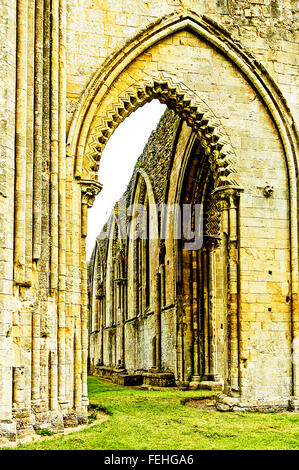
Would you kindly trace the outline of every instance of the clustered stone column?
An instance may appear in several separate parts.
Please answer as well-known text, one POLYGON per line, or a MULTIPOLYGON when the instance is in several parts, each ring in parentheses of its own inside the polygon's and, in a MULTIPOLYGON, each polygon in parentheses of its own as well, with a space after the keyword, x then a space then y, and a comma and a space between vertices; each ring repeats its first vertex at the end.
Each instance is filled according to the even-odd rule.
MULTIPOLYGON (((238 216, 239 198, 241 188, 234 188, 229 187, 214 191, 212 196, 216 199, 215 209, 221 216, 222 221, 221 226, 221 230, 226 236, 227 243, 226 247, 226 261, 225 259, 227 286, 226 285, 227 307, 227 333, 228 337, 227 348, 227 366, 228 370, 226 380, 224 386, 227 393, 231 394, 233 391, 239 393, 240 370, 239 361, 240 338, 239 333, 239 269, 238 216)), ((206 300, 204 302, 204 330, 209 333, 205 340, 204 347, 206 351, 205 355, 204 368, 201 380, 201 387, 217 387, 217 383, 223 382, 218 372, 217 365, 217 320, 216 297, 216 250, 221 246, 220 229, 219 225, 219 233, 207 234, 205 238, 205 246, 203 252, 203 272, 208 281, 204 283, 204 296, 206 300)))
POLYGON ((222 212, 223 228, 223 233, 226 234, 226 247, 227 283, 226 289, 227 297, 227 333, 228 337, 227 348, 228 355, 227 362, 228 374, 225 386, 225 390, 227 394, 240 393, 240 359, 239 355, 240 349, 240 320, 239 316, 240 292, 239 233, 239 199, 242 188, 228 188, 219 193, 218 198, 218 209, 222 212))
POLYGON ((8 74, 9 82, 5 92, 13 107, 9 112, 14 118, 8 128, 11 139, 15 142, 10 155, 14 179, 10 185, 10 210, 5 212, 5 217, 10 219, 14 234, 9 243, 11 255, 10 280, 5 282, 9 288, 9 296, 0 315, 8 316, 6 312, 9 302, 11 313, 6 334, 11 347, 7 351, 7 371, 5 364, 1 364, 0 376, 5 375, 3 391, 1 376, 0 413, 5 427, 11 422, 9 438, 14 438, 42 424, 59 428, 63 426, 64 406, 72 408, 71 400, 66 400, 66 239, 66 192, 65 188, 66 172, 66 69, 65 65, 66 43, 66 0, 18 0, 5 7, 6 44, 4 48, 15 65, 8 74), (19 396, 20 369, 24 378, 24 403, 16 399, 12 408, 12 389, 19 396), (12 417, 18 422, 17 431, 13 422, 12 417))
POLYGON ((239 279, 238 272, 239 268, 238 223, 238 204, 241 188, 224 187, 214 190, 210 197, 209 205, 205 220, 205 231, 202 249, 200 253, 182 250, 183 275, 183 312, 184 332, 182 338, 184 364, 183 371, 183 381, 190 381, 190 388, 199 388, 222 389, 224 382, 218 370, 217 337, 218 339, 217 296, 217 277, 221 276, 228 280, 224 293, 227 298, 226 306, 227 310, 226 319, 228 340, 227 344, 228 368, 225 385, 225 391, 232 393, 232 391, 238 392, 240 376, 239 371, 239 315, 238 311, 239 295, 239 279), (217 250, 222 247, 227 255, 223 265, 216 266, 217 250), (222 240, 221 234, 225 234, 222 240))
POLYGON ((161 370, 161 275, 158 271, 155 275, 155 304, 154 308, 155 324, 155 351, 154 360, 155 358, 154 368, 157 372, 161 370))
POLYGON ((217 382, 221 380, 217 370, 217 322, 216 318, 217 314, 216 303, 216 250, 220 244, 219 238, 211 236, 207 238, 206 242, 208 254, 208 320, 209 342, 209 357, 208 368, 206 368, 203 379, 215 382, 217 382))
POLYGON ((88 208, 92 207, 95 197, 102 190, 102 185, 96 181, 82 180, 80 182, 82 194, 81 233, 81 271, 82 275, 81 290, 81 317, 78 321, 78 331, 76 334, 77 342, 76 367, 77 371, 76 375, 77 379, 77 385, 81 390, 77 392, 77 405, 79 409, 82 406, 87 406, 89 402, 88 398, 87 379, 88 355, 88 305, 87 282, 86 249, 87 223, 87 212, 88 208))
POLYGON ((117 368, 124 370, 125 368, 125 293, 126 279, 122 278, 116 279, 117 285, 117 299, 118 305, 117 305, 119 316, 120 329, 119 330, 119 357, 117 365, 117 368))
MULTIPOLYGON (((190 387, 195 388, 222 389, 223 385, 223 381, 218 372, 217 355, 217 319, 216 296, 216 250, 219 248, 221 240, 219 236, 205 236, 204 245, 201 251, 200 261, 192 258, 195 266, 192 265, 194 271, 200 269, 200 294, 202 297, 200 303, 196 303, 194 307, 196 313, 199 304, 201 307, 201 332, 200 339, 198 338, 198 351, 194 343, 192 352, 193 356, 193 374, 191 378, 190 387)), ((198 328, 197 322, 200 319, 193 320, 193 329, 198 328)))

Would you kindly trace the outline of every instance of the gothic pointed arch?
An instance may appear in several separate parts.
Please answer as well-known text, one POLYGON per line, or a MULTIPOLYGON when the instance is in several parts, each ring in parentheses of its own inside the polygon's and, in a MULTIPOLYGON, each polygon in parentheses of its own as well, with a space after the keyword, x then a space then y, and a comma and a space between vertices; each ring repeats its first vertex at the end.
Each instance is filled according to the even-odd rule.
MULTIPOLYGON (((223 127, 215 119, 210 101, 208 105, 200 100, 194 88, 178 74, 165 68, 159 68, 159 57, 150 69, 145 72, 138 61, 141 55, 148 51, 160 41, 180 31, 189 31, 221 54, 222 58, 234 66, 238 74, 256 94, 276 127, 275 131, 281 143, 286 163, 289 195, 288 200, 290 252, 290 281, 292 325, 297 306, 298 284, 298 241, 297 208, 298 190, 297 186, 298 164, 298 133, 292 114, 280 90, 275 82, 254 56, 239 43, 236 43, 227 31, 205 16, 201 17, 187 10, 164 18, 148 27, 108 60, 95 76, 83 97, 70 131, 68 143, 68 154, 74 161, 74 174, 78 181, 96 181, 101 153, 106 143, 119 123, 134 110, 154 98, 158 98, 176 111, 192 128, 202 142, 208 163, 213 175, 214 195, 224 187, 228 189, 220 204, 235 205, 229 193, 229 189, 239 185, 237 167, 238 153, 227 137, 232 133, 224 131, 230 127, 230 112, 223 127)), ((242 158, 250 161, 252 157, 249 150, 242 158)), ((211 199, 211 214, 215 208, 215 199, 211 199)), ((217 225, 217 214, 210 225, 217 225)), ((296 379, 292 388, 298 388, 296 379)), ((238 118, 243 119, 241 110, 238 118)), ((234 129, 240 130, 237 124, 234 129)))
POLYGON ((128 230, 128 298, 131 299, 128 308, 128 316, 135 316, 141 313, 146 309, 153 308, 153 277, 159 266, 159 241, 158 216, 155 197, 149 176, 143 168, 138 168, 136 172, 130 204, 130 217, 131 221, 128 230))
MULTIPOLYGON (((92 187, 96 181, 100 155, 107 140, 115 128, 128 114, 141 105, 138 99, 139 85, 146 95, 147 90, 153 95, 157 93, 149 90, 148 85, 135 79, 138 88, 123 90, 115 101, 111 93, 125 70, 154 45, 166 38, 180 31, 190 31, 220 53, 226 60, 234 65, 250 85, 258 94, 274 122, 284 150, 289 180, 290 202, 290 226, 292 278, 293 291, 297 293, 298 275, 298 240, 297 211, 298 189, 297 183, 298 165, 298 131, 293 116, 281 91, 269 73, 255 57, 240 42, 236 42, 227 30, 205 15, 201 17, 192 11, 184 9, 157 20, 139 33, 106 61, 95 75, 86 89, 74 117, 68 136, 67 153, 74 161, 74 175, 80 181, 92 187), (93 128, 100 110, 108 126, 100 125, 95 133, 93 128), (107 108, 108 99, 104 104, 105 99, 111 97, 112 101, 107 108), (115 125, 114 118, 119 122, 115 125)), ((230 172, 224 177, 229 184, 238 178, 230 159, 235 153, 231 147, 228 154, 224 151, 228 144, 220 131, 220 139, 218 139, 217 126, 212 126, 210 120, 204 121, 203 108, 197 108, 192 110, 200 117, 199 123, 204 124, 207 144, 207 149, 219 179, 220 186, 223 173, 230 172), (215 157, 213 145, 220 146, 215 157)), ((175 85, 174 89, 177 96, 176 103, 188 101, 187 95, 181 93, 182 82, 177 82, 174 78, 170 77, 175 85)), ((169 78, 163 79, 152 85, 155 91, 162 86, 172 89, 169 78)), ((154 74, 143 79, 151 81, 154 74)), ((139 69, 135 76, 142 74, 139 69)), ((144 103, 149 98, 143 97, 144 103)))
MULTIPOLYGON (((81 101, 72 121, 67 143, 68 155, 74 159, 74 173, 77 178, 85 179, 87 174, 93 174, 92 179, 97 179, 97 163, 91 168, 89 163, 85 169, 83 161, 87 151, 89 158, 97 160, 102 150, 101 145, 105 144, 110 134, 110 127, 102 129, 98 138, 103 141, 96 144, 95 154, 90 153, 88 148, 91 126, 102 101, 122 72, 144 52, 159 41, 179 31, 189 30, 209 43, 224 55, 229 61, 233 62, 250 83, 256 89, 269 111, 276 125, 284 146, 291 183, 291 190, 294 202, 297 198, 296 174, 298 167, 298 132, 291 112, 280 90, 270 75, 253 55, 239 41, 235 42, 229 32, 219 24, 205 15, 201 17, 191 10, 183 9, 164 17, 154 22, 125 44, 122 49, 117 51, 108 59, 94 76, 83 95, 81 101)), ((134 102, 135 97, 130 94, 122 99, 126 100, 116 114, 119 123, 128 113, 133 111, 136 103, 140 107, 140 102, 134 102)), ((296 214, 296 205, 293 201, 292 213, 296 214)), ((94 139, 97 135, 92 135, 92 145, 95 145, 94 139)), ((295 233, 293 239, 294 244, 296 238, 295 233)), ((116 126, 112 123, 113 131, 116 126)))
POLYGON ((94 129, 89 139, 88 147, 83 162, 83 168, 89 168, 88 178, 96 179, 102 152, 108 140, 118 125, 135 110, 153 99, 158 99, 176 112, 180 117, 186 121, 200 139, 205 150, 205 154, 213 171, 216 186, 226 186, 237 185, 234 163, 236 157, 223 127, 220 123, 198 96, 181 83, 174 83, 171 77, 165 73, 161 73, 146 80, 135 84, 123 94, 112 108, 107 111, 106 115, 94 129))

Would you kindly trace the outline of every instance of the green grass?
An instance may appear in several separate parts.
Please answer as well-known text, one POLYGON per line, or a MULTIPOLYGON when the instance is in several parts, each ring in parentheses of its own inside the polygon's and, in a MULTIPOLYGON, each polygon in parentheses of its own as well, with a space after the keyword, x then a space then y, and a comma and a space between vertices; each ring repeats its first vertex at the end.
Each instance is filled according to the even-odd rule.
POLYGON ((47 438, 41 441, 26 445, 19 445, 17 449, 62 449, 147 450, 179 450, 214 449, 293 449, 298 448, 299 438, 299 415, 288 413, 223 413, 198 410, 182 405, 182 398, 208 395, 205 391, 184 392, 176 390, 152 391, 121 387, 107 382, 100 382, 95 378, 89 377, 89 396, 94 409, 104 409, 110 416, 108 420, 81 431, 64 436, 47 438))
POLYGON ((48 429, 40 429, 42 430, 38 430, 34 431, 37 432, 35 433, 43 437, 48 436, 53 436, 54 434, 55 433, 48 429))

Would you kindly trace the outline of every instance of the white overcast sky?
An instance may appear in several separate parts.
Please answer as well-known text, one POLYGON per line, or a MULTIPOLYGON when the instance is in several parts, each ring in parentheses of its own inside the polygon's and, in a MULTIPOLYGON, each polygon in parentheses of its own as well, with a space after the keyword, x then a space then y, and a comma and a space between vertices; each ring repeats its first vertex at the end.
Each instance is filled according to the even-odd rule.
POLYGON ((89 260, 95 243, 95 239, 108 219, 114 205, 120 198, 126 189, 132 175, 136 161, 143 151, 144 147, 148 140, 152 131, 156 128, 161 116, 166 109, 166 105, 162 105, 158 100, 154 100, 140 108, 133 113, 120 124, 109 140, 103 152, 100 164, 99 173, 99 181, 103 184, 103 188, 101 192, 96 198, 94 205, 88 212, 87 260, 89 260))

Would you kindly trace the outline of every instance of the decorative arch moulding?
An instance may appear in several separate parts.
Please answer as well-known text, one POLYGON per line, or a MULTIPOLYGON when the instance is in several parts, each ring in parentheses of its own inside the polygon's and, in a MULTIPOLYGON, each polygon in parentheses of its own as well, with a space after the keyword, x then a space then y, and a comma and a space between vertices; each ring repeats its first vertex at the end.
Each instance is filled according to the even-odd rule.
POLYGON ((76 161, 75 166, 75 176, 79 177, 84 170, 83 166, 83 153, 86 148, 86 139, 88 134, 86 130, 93 120, 95 111, 102 99, 106 95, 114 81, 123 71, 132 62, 141 54, 159 41, 181 30, 188 29, 214 46, 229 60, 233 62, 257 91, 269 110, 276 124, 285 148, 289 166, 293 166, 292 172, 294 177, 294 164, 297 170, 296 150, 298 146, 298 131, 291 112, 281 91, 273 79, 260 62, 239 41, 235 41, 232 36, 224 27, 205 15, 201 17, 192 10, 183 8, 178 11, 163 17, 152 23, 130 40, 126 42, 122 48, 109 57, 91 81, 82 97, 79 107, 74 116, 68 138, 68 155, 73 157, 76 161))
MULTIPOLYGON (((109 109, 113 114, 112 129, 108 124, 110 117, 107 110, 101 108, 102 101, 110 92, 110 88, 123 71, 144 52, 163 39, 180 31, 187 29, 214 47, 228 60, 233 63, 259 95, 275 124, 284 149, 289 178, 290 198, 290 223, 292 278, 292 284, 298 283, 298 241, 297 208, 298 190, 297 186, 298 170, 298 130, 294 119, 283 94, 272 77, 250 51, 237 41, 220 25, 206 16, 201 16, 190 10, 181 9, 180 11, 162 18, 150 25, 126 43, 107 60, 95 75, 86 89, 73 119, 68 138, 67 153, 74 161, 74 176, 78 179, 82 178, 97 180, 97 170, 102 149, 115 128, 129 113, 138 108, 141 104, 134 105, 129 94, 119 99, 119 110, 109 109), (100 108, 103 113, 105 122, 98 129, 99 135, 94 134, 91 127, 100 108), (92 142, 88 141, 92 134, 92 142)), ((193 122, 199 125, 198 131, 202 133, 202 141, 206 140, 207 152, 215 177, 215 188, 229 185, 238 186, 234 152, 225 152, 229 147, 219 132, 219 127, 212 125, 213 120, 204 123, 205 115, 200 119, 193 117, 193 122), (214 150, 219 153, 216 158, 214 150)), ((153 79, 151 84, 141 85, 142 89, 133 91, 133 99, 140 99, 144 103, 151 98, 142 95, 156 94, 157 86, 162 86, 159 79, 156 86, 153 79)), ((180 91, 177 87, 177 106, 187 105, 187 95, 180 96, 180 91)), ((195 112, 200 116, 201 108, 195 112)), ((171 82, 167 81, 170 90, 171 82)), ((190 109, 190 120, 193 115, 190 109)))
POLYGON ((220 123, 198 96, 180 83, 174 83, 173 78, 163 73, 151 77, 149 80, 139 82, 129 89, 107 113, 100 124, 95 127, 90 137, 86 153, 83 160, 83 172, 88 170, 88 178, 96 180, 101 156, 103 150, 110 137, 121 122, 137 109, 153 99, 158 99, 176 112, 193 130, 200 140, 210 164, 214 176, 215 186, 237 186, 235 165, 236 157, 230 144, 229 139, 220 123))

